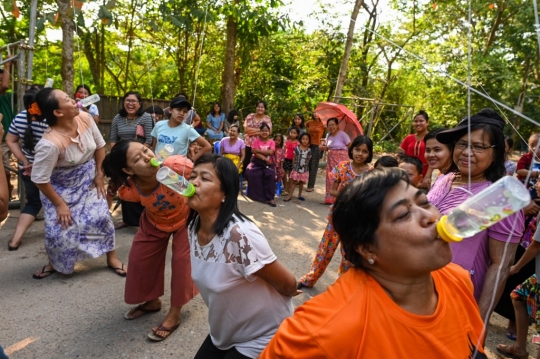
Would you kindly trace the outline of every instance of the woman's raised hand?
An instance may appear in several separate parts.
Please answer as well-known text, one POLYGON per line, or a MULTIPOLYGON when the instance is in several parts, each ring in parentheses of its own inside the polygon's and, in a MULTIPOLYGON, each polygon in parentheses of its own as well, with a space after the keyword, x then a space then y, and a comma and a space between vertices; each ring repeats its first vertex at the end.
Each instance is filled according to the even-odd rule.
POLYGON ((56 224, 61 224, 62 228, 66 228, 72 225, 72 219, 70 210, 68 206, 64 203, 62 203, 62 204, 56 207, 57 213, 57 219, 56 224))

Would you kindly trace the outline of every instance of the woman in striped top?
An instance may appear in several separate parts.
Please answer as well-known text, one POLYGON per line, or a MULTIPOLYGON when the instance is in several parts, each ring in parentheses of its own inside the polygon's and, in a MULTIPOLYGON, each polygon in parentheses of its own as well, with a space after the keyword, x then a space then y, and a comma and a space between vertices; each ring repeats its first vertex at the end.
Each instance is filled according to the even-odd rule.
POLYGON ((6 136, 6 143, 19 162, 19 168, 26 193, 26 202, 24 207, 20 214, 14 233, 11 239, 8 243, 8 250, 13 251, 18 249, 22 241, 22 237, 33 222, 40 211, 42 207, 39 191, 35 184, 31 180, 30 176, 34 159, 34 148, 43 135, 44 131, 48 127, 45 121, 37 121, 35 117, 32 113, 33 109, 30 106, 34 101, 38 88, 32 88, 25 93, 23 99, 24 105, 26 110, 18 114, 13 120, 6 136), (22 146, 18 141, 22 138, 22 146))

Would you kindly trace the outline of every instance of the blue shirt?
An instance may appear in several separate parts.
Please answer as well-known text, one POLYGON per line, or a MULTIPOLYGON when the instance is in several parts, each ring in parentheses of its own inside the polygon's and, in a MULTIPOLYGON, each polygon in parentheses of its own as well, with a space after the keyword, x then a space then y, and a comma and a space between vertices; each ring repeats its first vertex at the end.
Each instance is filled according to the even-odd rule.
MULTIPOLYGON (((209 114, 206 121, 213 127, 216 131, 220 129, 221 123, 225 121, 225 114, 223 113, 221 113, 219 117, 215 117, 213 114, 209 114)), ((222 128, 221 132, 223 130, 222 128)))
POLYGON ((200 137, 199 133, 192 127, 182 122, 181 124, 175 127, 169 127, 169 121, 166 120, 157 122, 151 134, 156 140, 156 144, 155 153, 159 152, 166 144, 171 144, 174 148, 174 155, 182 155, 186 156, 188 151, 189 145, 200 137))
MULTIPOLYGON (((16 115, 11 124, 8 130, 10 134, 17 136, 23 140, 28 126, 27 119, 27 111, 23 111, 16 115)), ((31 125, 33 136, 33 142, 34 146, 38 143, 48 126, 45 122, 36 121, 32 121, 31 125)), ((24 145, 24 140, 21 143, 21 149, 23 153, 29 161, 30 163, 34 163, 34 152, 27 149, 24 145)), ((21 165, 23 164, 19 163, 21 165)))

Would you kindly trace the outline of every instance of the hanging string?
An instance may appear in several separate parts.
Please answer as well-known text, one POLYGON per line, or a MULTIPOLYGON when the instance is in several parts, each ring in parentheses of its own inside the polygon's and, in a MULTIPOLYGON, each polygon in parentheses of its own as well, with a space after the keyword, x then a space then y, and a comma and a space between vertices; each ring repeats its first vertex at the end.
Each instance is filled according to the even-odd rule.
MULTIPOLYGON (((471 94, 472 60, 471 62, 472 54, 472 7, 471 0, 469 0, 468 3, 468 53, 467 90, 467 116, 468 120, 467 125, 468 141, 469 147, 471 144, 471 94)), ((471 163, 472 151, 470 146, 467 151, 468 153, 468 168, 471 169, 471 163)), ((468 174, 468 184, 469 192, 471 192, 471 172, 469 169, 468 174)))
POLYGON ((148 56, 147 52, 147 48, 145 46, 145 52, 144 50, 145 55, 145 59, 146 63, 149 85, 151 100, 152 111, 156 112, 155 111, 154 99, 153 92, 152 83, 151 72, 151 68, 149 64, 148 56))
POLYGON ((405 53, 414 58, 420 61, 429 68, 428 69, 439 73, 448 78, 454 82, 463 86, 470 89, 471 92, 476 94, 486 99, 498 104, 499 106, 516 115, 524 119, 537 126, 540 126, 540 122, 538 122, 519 112, 507 105, 491 97, 484 94, 478 90, 473 87, 468 85, 462 81, 456 78, 451 75, 446 71, 440 67, 433 66, 430 62, 423 58, 404 48, 398 44, 383 35, 380 34, 375 31, 365 27, 362 28, 372 33, 376 36, 387 41, 395 47, 401 49, 405 53))
MULTIPOLYGON (((81 81, 81 85, 84 85, 83 71, 82 68, 81 51, 80 44, 80 39, 78 31, 78 26, 77 22, 74 18, 75 27, 77 38, 78 58, 80 74, 81 81)), ((74 2, 74 0, 72 0, 71 3, 72 7, 74 10, 73 14, 75 15, 76 12, 82 12, 82 10, 75 10, 76 8, 74 2)))
POLYGON ((198 78, 200 70, 200 66, 202 61, 202 55, 205 39, 206 34, 207 16, 208 14, 209 0, 206 5, 205 15, 204 19, 202 36, 199 54, 199 57, 195 75, 194 87, 193 96, 193 101, 192 106, 195 107, 196 97, 197 88, 198 84, 198 78))

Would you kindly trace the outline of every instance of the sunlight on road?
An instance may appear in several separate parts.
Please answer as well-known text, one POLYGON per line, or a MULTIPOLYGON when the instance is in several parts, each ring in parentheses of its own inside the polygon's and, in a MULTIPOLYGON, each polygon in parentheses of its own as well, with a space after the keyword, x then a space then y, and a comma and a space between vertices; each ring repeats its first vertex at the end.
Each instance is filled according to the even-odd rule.
POLYGON ((30 337, 25 339, 6 348, 5 347, 5 352, 8 356, 24 348, 30 344, 40 339, 40 337, 30 337))

